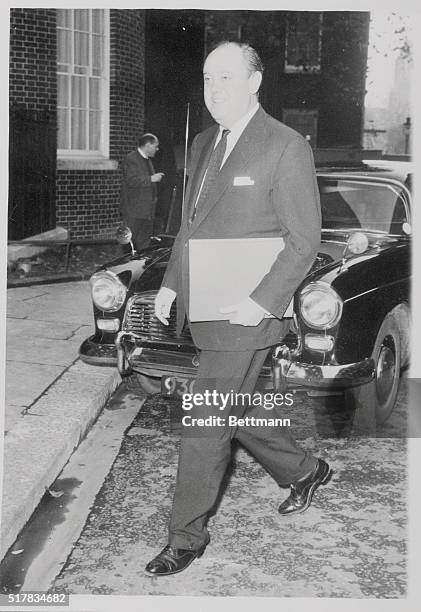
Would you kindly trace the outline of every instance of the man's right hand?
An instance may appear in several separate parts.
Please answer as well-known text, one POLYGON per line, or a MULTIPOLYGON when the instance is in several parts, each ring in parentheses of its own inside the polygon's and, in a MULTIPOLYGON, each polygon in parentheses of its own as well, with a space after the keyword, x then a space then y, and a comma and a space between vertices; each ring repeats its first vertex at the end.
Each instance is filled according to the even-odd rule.
POLYGON ((161 172, 159 172, 152 175, 151 176, 151 181, 154 182, 160 182, 165 175, 161 172))
POLYGON ((155 299, 155 315, 164 325, 168 326, 168 319, 170 312, 171 307, 174 300, 176 296, 176 292, 169 288, 165 287, 161 287, 155 299))

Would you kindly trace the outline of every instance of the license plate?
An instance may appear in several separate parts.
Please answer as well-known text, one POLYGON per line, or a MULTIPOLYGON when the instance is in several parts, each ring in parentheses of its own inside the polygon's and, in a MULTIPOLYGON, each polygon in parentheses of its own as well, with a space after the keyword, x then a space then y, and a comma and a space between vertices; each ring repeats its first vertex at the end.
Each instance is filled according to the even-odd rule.
POLYGON ((179 376, 161 376, 161 391, 163 395, 178 397, 182 398, 184 394, 189 393, 193 393, 193 384, 196 378, 191 378, 179 376))

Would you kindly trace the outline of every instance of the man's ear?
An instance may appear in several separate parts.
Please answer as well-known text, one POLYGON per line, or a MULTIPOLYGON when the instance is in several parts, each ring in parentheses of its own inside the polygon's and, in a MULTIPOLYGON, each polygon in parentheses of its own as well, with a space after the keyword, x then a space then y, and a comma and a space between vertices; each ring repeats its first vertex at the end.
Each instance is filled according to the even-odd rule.
POLYGON ((257 94, 258 91, 260 87, 262 80, 262 73, 259 71, 254 71, 250 76, 248 80, 248 86, 250 95, 251 94, 257 94))

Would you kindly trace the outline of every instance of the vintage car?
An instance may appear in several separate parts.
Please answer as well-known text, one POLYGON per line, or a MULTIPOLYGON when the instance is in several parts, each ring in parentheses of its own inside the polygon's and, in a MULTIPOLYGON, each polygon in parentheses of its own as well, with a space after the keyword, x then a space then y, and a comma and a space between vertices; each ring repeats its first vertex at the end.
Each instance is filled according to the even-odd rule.
MULTIPOLYGON (((296 388, 344 394, 345 406, 374 408, 378 424, 386 420, 394 407, 401 372, 409 360, 410 239, 411 235, 410 201, 411 163, 390 165, 377 162, 318 168, 317 174, 322 206, 322 237, 320 250, 312 268, 295 293, 289 334, 274 346, 260 373, 259 386, 265 389, 296 388)), ((159 235, 154 238, 150 247, 138 253, 133 251, 96 271, 90 279, 96 332, 80 346, 80 357, 90 364, 117 365, 123 376, 134 375, 148 393, 165 390, 168 394, 190 390, 200 360, 200 351, 196 350, 187 324, 179 337, 175 330, 175 304, 172 309, 168 327, 162 325, 154 315, 154 298, 160 286, 175 236, 159 235)), ((131 235, 121 231, 120 242, 128 242, 131 235)))

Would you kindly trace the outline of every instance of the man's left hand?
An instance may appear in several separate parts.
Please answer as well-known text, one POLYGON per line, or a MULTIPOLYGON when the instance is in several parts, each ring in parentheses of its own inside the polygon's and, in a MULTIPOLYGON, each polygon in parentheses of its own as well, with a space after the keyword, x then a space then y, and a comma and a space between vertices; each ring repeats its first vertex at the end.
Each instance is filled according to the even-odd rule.
POLYGON ((250 298, 248 298, 236 304, 220 308, 221 313, 230 315, 229 322, 232 324, 247 326, 257 326, 263 319, 266 313, 266 311, 250 298))

